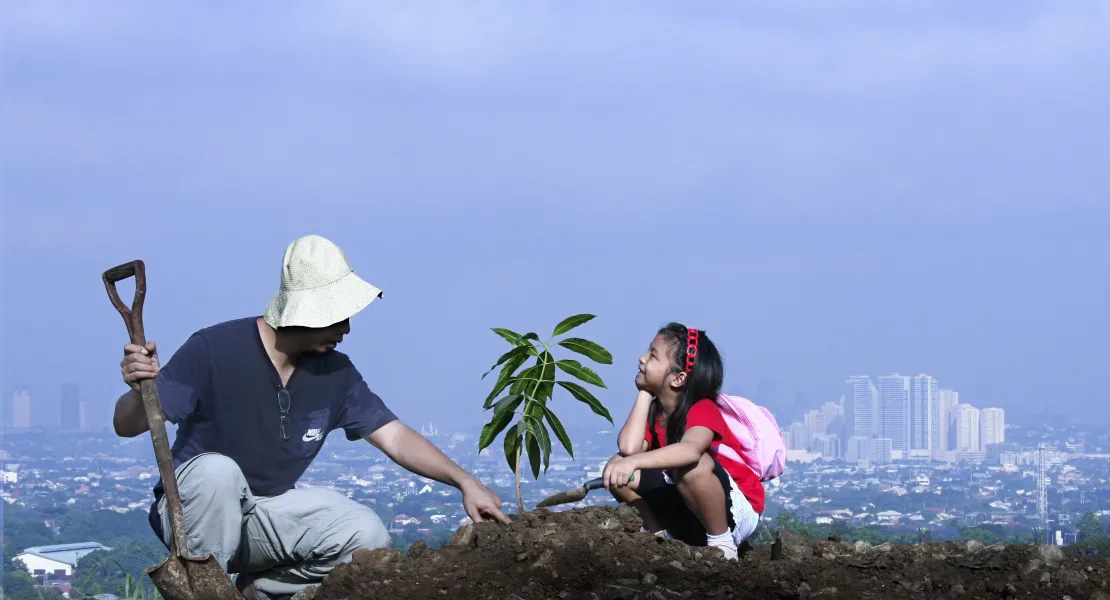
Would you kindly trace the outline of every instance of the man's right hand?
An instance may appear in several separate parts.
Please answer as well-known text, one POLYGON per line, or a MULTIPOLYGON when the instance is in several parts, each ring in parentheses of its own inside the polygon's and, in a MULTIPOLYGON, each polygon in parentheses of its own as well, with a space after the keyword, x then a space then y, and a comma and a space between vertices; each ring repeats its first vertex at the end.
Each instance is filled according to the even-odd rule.
POLYGON ((123 379, 135 392, 140 392, 140 382, 145 379, 156 378, 160 369, 155 342, 151 340, 146 343, 145 348, 135 344, 127 344, 124 348, 124 359, 120 362, 123 379))

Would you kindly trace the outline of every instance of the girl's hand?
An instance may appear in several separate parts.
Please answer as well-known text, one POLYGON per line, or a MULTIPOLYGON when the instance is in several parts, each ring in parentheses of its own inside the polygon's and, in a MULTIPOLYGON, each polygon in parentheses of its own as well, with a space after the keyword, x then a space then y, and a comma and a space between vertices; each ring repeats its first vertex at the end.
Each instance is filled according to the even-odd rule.
POLYGON ((629 484, 635 472, 638 468, 635 463, 635 457, 623 457, 616 455, 609 460, 604 470, 603 477, 603 484, 606 489, 612 490, 618 488, 622 488, 629 484))

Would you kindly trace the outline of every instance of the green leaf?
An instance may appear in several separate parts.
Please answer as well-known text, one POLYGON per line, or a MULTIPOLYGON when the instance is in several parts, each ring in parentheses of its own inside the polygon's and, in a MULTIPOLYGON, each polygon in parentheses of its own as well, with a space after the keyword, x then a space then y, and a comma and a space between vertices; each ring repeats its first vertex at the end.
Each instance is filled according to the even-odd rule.
POLYGON ((523 396, 516 395, 510 396, 504 400, 505 404, 498 403, 500 408, 496 411, 491 421, 484 426, 481 433, 479 441, 479 452, 486 447, 490 445, 499 433, 504 430, 515 414, 515 409, 523 400, 523 396))
POLYGON ((540 381, 533 398, 545 404, 552 395, 554 389, 556 366, 554 357, 548 352, 545 351, 540 355, 539 360, 542 367, 538 376, 540 381))
POLYGON ((539 479, 541 460, 541 450, 537 438, 533 435, 530 434, 525 437, 528 457, 532 469, 534 481, 539 479))
POLYGON ((578 338, 566 338, 557 344, 570 350, 583 355, 598 363, 607 365, 612 364, 612 355, 606 349, 594 342, 586 339, 578 338))
POLYGON ((556 364, 559 368, 568 374, 582 381, 598 386, 602 388, 606 388, 605 384, 596 372, 574 360, 559 360, 556 364))
POLYGON ((571 441, 564 427, 561 422, 552 411, 545 406, 542 406, 547 422, 550 426, 556 437, 561 443, 573 460, 573 451, 571 441))
POLYGON ((498 360, 487 372, 483 374, 481 379, 485 379, 486 376, 499 366, 513 358, 523 355, 526 357, 529 353, 530 345, 518 346, 503 354, 498 360))
POLYGON ((492 331, 513 345, 519 345, 520 339, 522 336, 508 329, 502 328, 493 328, 492 331))
POLYGON ((526 416, 525 419, 528 424, 529 429, 538 440, 543 454, 544 472, 546 473, 549 467, 549 463, 551 451, 551 445, 550 438, 545 427, 540 419, 526 416))
POLYGON ((531 394, 533 388, 539 376, 540 366, 538 363, 521 372, 519 375, 513 378, 512 385, 509 392, 516 394, 524 393, 531 394))
POLYGON ((588 405, 594 413, 606 418, 611 423, 613 422, 610 414, 604 406, 585 388, 575 383, 564 381, 559 381, 558 384, 568 391, 578 400, 588 405))
POLYGON ((487 397, 483 407, 487 409, 494 399, 508 386, 513 383, 513 374, 522 364, 528 360, 528 355, 519 355, 510 359, 503 368, 493 389, 487 397))
POLYGON ((529 340, 539 341, 539 335, 533 332, 529 332, 520 337, 522 342, 529 340))
POLYGON ((507 462, 512 472, 516 475, 517 469, 516 460, 517 450, 520 446, 520 421, 507 430, 504 437, 504 450, 507 462))
POLYGON ((595 315, 587 314, 579 314, 567 318, 560 322, 555 328, 552 337, 558 336, 571 330, 578 326, 583 324, 595 318, 595 315))

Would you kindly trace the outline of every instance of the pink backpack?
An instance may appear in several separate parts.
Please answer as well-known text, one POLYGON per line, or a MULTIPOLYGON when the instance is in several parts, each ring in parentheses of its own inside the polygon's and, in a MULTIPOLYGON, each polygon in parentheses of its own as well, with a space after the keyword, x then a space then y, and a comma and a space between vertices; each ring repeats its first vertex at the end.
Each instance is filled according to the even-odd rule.
POLYGON ((720 394, 717 400, 726 424, 740 444, 740 448, 733 448, 723 444, 718 446, 718 452, 734 461, 741 462, 749 466, 762 481, 771 480, 783 475, 786 459, 786 451, 784 439, 775 419, 769 410, 743 397, 720 394))

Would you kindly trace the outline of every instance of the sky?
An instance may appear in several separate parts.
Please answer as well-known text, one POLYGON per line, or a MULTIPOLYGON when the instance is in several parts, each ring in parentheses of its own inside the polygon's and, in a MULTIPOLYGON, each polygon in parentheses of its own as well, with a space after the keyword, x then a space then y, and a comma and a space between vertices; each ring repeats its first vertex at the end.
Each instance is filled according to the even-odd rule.
MULTIPOLYGON (((152 6, 142 3, 5 2, 2 30, 2 391, 29 386, 37 423, 56 415, 62 383, 78 383, 96 424, 108 422, 112 401, 125 390, 118 369, 127 332, 103 291, 103 270, 139 258, 149 271, 145 326, 166 359, 193 331, 229 319, 259 314, 278 286, 283 249, 299 235, 322 234, 342 247, 357 273, 384 290, 384 297, 354 318, 343 345, 375 392, 411 426, 433 421, 443 429, 481 425, 490 382, 479 379, 506 347, 492 327, 547 333, 561 318, 586 311, 598 317, 575 332, 610 349, 615 364, 597 368, 608 388, 597 393, 620 424, 633 404, 636 361, 659 327, 673 319, 705 330, 725 356, 726 392, 754 397, 788 421, 839 396, 847 376, 927 373, 977 407, 1002 406, 1013 421, 1056 412, 1080 421, 1110 421, 1103 375, 1110 358, 1110 237, 1110 4, 1103 2, 683 2, 195 3, 152 6)), ((569 423, 609 425, 561 394, 553 404, 569 423)))

